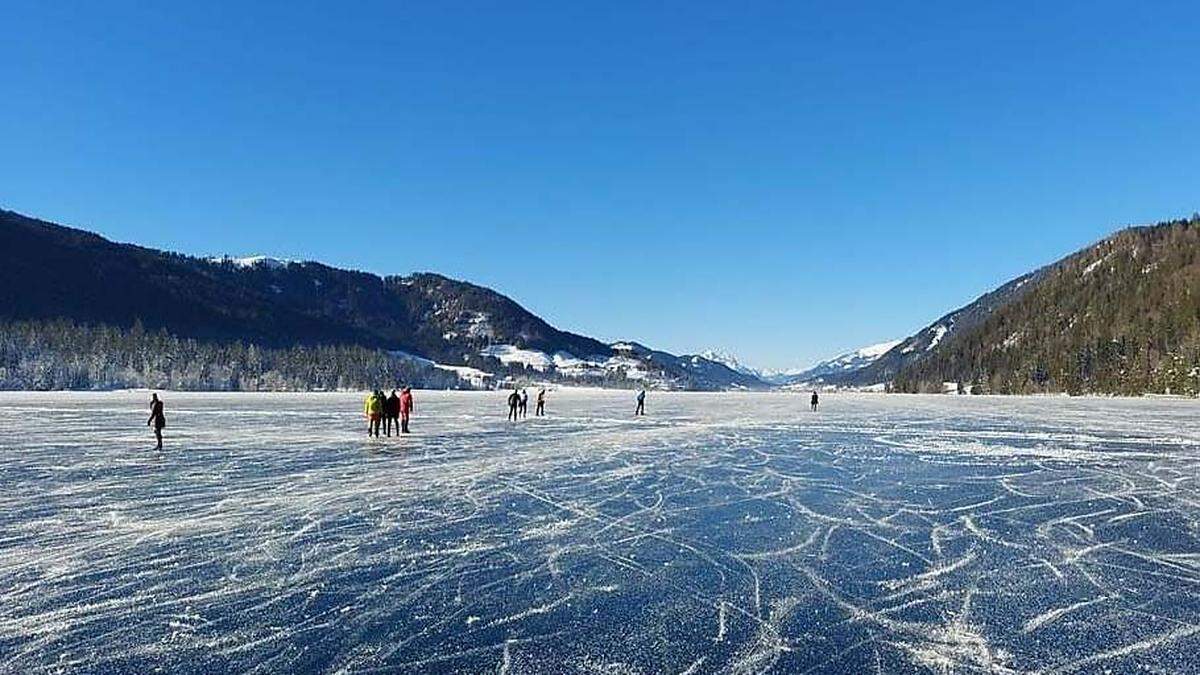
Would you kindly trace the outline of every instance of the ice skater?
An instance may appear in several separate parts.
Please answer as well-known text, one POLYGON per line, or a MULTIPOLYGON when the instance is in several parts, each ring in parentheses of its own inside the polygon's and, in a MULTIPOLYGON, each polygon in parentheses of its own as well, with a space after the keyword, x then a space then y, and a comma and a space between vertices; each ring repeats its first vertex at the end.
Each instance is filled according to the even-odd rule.
POLYGON ((147 421, 147 426, 152 426, 157 443, 156 450, 163 450, 163 441, 162 430, 166 425, 163 403, 158 397, 156 393, 152 393, 150 405, 150 415, 147 421))
POLYGON ((520 395, 518 389, 514 388, 514 389, 508 398, 508 407, 509 405, 508 419, 514 421, 518 419, 518 411, 520 400, 520 395))
POLYGON ((399 422, 400 412, 400 399, 397 395, 397 390, 393 389, 389 397, 384 402, 383 411, 384 417, 383 421, 384 425, 384 432, 387 437, 391 436, 393 425, 398 435, 400 432, 400 426, 399 422))
POLYGON ((368 421, 368 436, 379 437, 380 433, 381 420, 383 411, 384 397, 381 390, 377 390, 370 393, 367 397, 364 403, 364 413, 368 421))
POLYGON ((818 408, 819 404, 819 396, 817 391, 813 391, 811 395, 811 411, 816 412, 818 408))
POLYGON ((528 399, 528 394, 526 389, 521 389, 521 395, 519 405, 519 409, 521 418, 527 417, 528 399))
POLYGON ((545 412, 544 410, 545 406, 546 389, 543 386, 539 391, 536 400, 536 405, 535 416, 544 416, 545 412))
POLYGON ((413 409, 413 395, 409 386, 404 386, 399 399, 400 429, 399 433, 407 434, 410 433, 409 428, 409 419, 413 409))
POLYGON ((645 403, 646 391, 643 387, 637 395, 636 400, 635 416, 645 416, 645 403))

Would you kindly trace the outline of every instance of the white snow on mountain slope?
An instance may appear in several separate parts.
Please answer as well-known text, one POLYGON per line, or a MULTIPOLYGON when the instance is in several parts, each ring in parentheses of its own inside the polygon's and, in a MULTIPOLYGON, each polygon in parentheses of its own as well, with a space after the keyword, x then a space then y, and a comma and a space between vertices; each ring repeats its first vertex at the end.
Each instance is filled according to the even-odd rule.
MULTIPOLYGON (((593 355, 581 358, 563 350, 551 354, 538 350, 507 344, 490 345, 479 350, 478 355, 496 359, 504 366, 522 366, 549 376, 556 376, 591 384, 622 380, 643 381, 646 385, 666 389, 675 388, 688 377, 711 386, 748 389, 754 386, 729 375, 724 366, 699 355, 673 357, 669 354, 653 352, 641 346, 629 343, 618 343, 613 345, 615 353, 611 355, 593 355), (686 376, 673 369, 682 367, 689 372, 686 376)), ((457 373, 460 378, 476 388, 484 388, 498 384, 512 375, 503 375, 468 367, 443 364, 402 351, 390 351, 392 355, 421 363, 428 366, 457 373)))
POLYGON ((434 368, 455 373, 462 381, 477 389, 487 388, 495 379, 495 375, 472 367, 441 364, 429 359, 399 350, 391 350, 390 354, 398 358, 409 360, 434 368))
POLYGON ((650 374, 640 360, 622 355, 615 355, 611 357, 593 357, 589 359, 579 358, 568 352, 560 351, 550 355, 538 350, 524 349, 511 345, 492 345, 481 350, 480 355, 498 358, 505 366, 519 364, 540 372, 546 372, 552 367, 564 375, 576 377, 592 374, 615 373, 621 370, 626 378, 639 380, 646 379, 650 374))
POLYGON ((413 361, 430 367, 439 365, 435 361, 401 350, 389 350, 389 354, 398 358, 413 361))
POLYGON ((873 360, 878 358, 899 344, 902 340, 891 340, 861 348, 854 353, 860 357, 865 358, 870 358, 873 360))
POLYGON ((564 351, 558 351, 553 354, 551 358, 555 367, 561 371, 580 370, 600 366, 602 366, 608 357, 594 356, 590 358, 579 358, 568 352, 564 351))
POLYGON ((562 351, 549 355, 542 351, 520 348, 513 345, 491 345, 479 351, 480 355, 496 358, 506 365, 523 365, 543 373, 552 368, 569 377, 591 376, 622 372, 627 379, 646 379, 649 375, 642 362, 628 355, 632 352, 633 346, 622 344, 618 354, 610 357, 600 356, 580 358, 568 352, 562 351))
POLYGON ((456 373, 460 380, 467 382, 473 387, 479 389, 485 388, 494 381, 495 375, 475 368, 464 366, 453 366, 442 364, 434 364, 435 368, 456 373))
POLYGON ((805 370, 798 372, 790 372, 777 375, 767 375, 774 384, 790 384, 808 382, 819 383, 824 379, 833 375, 850 373, 866 367, 900 344, 901 340, 891 340, 870 345, 839 355, 833 358, 819 363, 805 370))
POLYGON ((530 349, 522 349, 512 345, 491 345, 479 351, 482 356, 488 356, 496 358, 506 365, 519 364, 540 371, 544 371, 554 364, 554 360, 544 352, 530 349))
POLYGON ((759 369, 746 365, 730 352, 723 350, 718 350, 711 349, 700 352, 697 356, 706 360, 721 364, 736 372, 761 378, 763 373, 759 369))
POLYGON ((814 366, 812 370, 819 368, 844 371, 856 370, 870 364, 900 343, 897 339, 896 341, 888 341, 860 348, 837 356, 814 366))
POLYGON ((933 337, 925 351, 933 350, 940 342, 949 330, 947 326, 940 324, 935 327, 933 337))
POLYGON ((759 372, 758 377, 769 384, 780 385, 785 384, 795 378, 807 372, 809 368, 791 368, 787 369, 764 369, 759 372))
MULTIPOLYGON (((1085 267, 1080 274, 1081 277, 1086 277, 1094 272, 1112 257, 1112 253, 1109 252, 1085 267)), ((1133 249, 1131 258, 1136 259, 1137 257, 1137 248, 1133 249)))
POLYGON ((215 264, 223 264, 228 263, 240 268, 245 269, 260 267, 270 269, 281 269, 293 264, 299 264, 299 261, 282 259, 266 256, 251 256, 245 257, 217 256, 207 258, 208 261, 215 264))

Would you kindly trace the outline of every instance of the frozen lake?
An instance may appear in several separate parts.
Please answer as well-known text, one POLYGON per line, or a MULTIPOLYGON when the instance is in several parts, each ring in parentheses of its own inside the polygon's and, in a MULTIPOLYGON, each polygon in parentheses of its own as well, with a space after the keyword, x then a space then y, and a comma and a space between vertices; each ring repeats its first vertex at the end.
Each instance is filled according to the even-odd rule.
POLYGON ((826 395, 820 413, 807 412, 807 395, 649 394, 647 418, 634 419, 629 392, 551 392, 547 418, 505 422, 504 394, 417 392, 413 436, 368 441, 358 394, 166 394, 166 451, 154 452, 145 393, 0 394, 0 672, 560 673, 869 672, 1200 672, 1200 403, 1193 401, 826 395))

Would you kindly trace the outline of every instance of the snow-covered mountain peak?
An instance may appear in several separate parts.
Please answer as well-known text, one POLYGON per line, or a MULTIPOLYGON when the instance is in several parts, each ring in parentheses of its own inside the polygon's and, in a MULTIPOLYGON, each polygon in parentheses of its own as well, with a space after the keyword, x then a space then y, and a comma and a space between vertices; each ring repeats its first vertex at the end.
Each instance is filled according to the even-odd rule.
POLYGON ((730 352, 723 350, 709 349, 701 352, 696 355, 709 361, 721 364, 737 372, 758 377, 761 375, 761 371, 745 364, 730 352))
POLYGON ((783 384, 810 383, 820 383, 832 376, 848 374, 866 367, 900 344, 902 340, 889 340, 849 351, 819 363, 805 370, 788 372, 774 377, 773 381, 783 384))

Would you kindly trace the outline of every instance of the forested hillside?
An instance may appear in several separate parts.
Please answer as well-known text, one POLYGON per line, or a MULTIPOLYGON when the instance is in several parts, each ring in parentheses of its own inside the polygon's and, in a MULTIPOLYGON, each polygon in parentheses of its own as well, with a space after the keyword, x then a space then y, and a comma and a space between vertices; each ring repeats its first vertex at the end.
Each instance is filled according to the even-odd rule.
POLYGON ((1188 219, 1123 230, 1040 271, 1038 278, 1013 299, 993 309, 987 317, 968 330, 959 331, 898 371, 893 386, 900 391, 941 391, 944 382, 960 382, 969 390, 992 393, 1025 393, 1048 392, 1115 394, 1169 393, 1194 395, 1200 392, 1200 215, 1188 219))
POLYGON ((165 330, 147 331, 138 323, 131 329, 82 325, 66 320, 38 322, 0 322, 0 390, 52 390, 69 389, 162 388, 198 391, 307 391, 358 390, 406 384, 424 388, 459 388, 467 386, 455 373, 415 360, 396 356, 383 351, 355 346, 295 346, 288 348, 266 348, 240 342, 224 343, 203 342, 171 336, 165 330))

